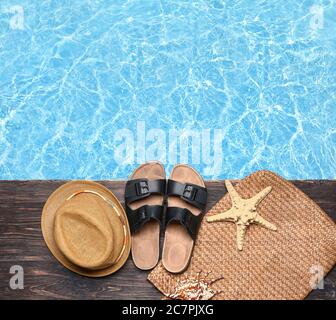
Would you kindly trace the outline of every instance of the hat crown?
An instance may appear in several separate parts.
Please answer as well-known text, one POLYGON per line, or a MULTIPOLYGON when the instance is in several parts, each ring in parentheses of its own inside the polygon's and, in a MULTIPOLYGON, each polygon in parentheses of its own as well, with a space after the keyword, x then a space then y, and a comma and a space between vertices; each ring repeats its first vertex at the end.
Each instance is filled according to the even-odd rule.
POLYGON ((88 193, 80 193, 64 202, 57 211, 55 220, 54 231, 55 241, 59 249, 66 258, 76 265, 83 268, 91 270, 103 269, 113 264, 117 253, 120 252, 120 241, 114 241, 115 237, 114 230, 109 217, 114 209, 100 197, 96 195, 88 193))

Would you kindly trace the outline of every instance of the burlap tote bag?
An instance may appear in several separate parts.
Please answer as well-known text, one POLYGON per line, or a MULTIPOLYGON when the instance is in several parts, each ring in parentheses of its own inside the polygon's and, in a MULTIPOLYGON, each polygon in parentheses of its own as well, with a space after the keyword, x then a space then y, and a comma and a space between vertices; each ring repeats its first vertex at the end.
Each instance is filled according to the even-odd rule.
POLYGON ((260 203, 257 207, 258 214, 277 227, 277 231, 273 231, 257 224, 252 224, 247 228, 244 240, 243 250, 238 250, 236 238, 237 230, 235 223, 229 222, 207 222, 206 218, 232 208, 230 196, 226 194, 207 214, 202 223, 189 268, 182 275, 171 275, 159 264, 149 275, 148 279, 165 295, 173 294, 184 279, 195 279, 200 271, 200 278, 207 278, 211 291, 207 298, 220 299, 303 299, 313 289, 315 279, 314 272, 327 273, 334 266, 336 259, 336 225, 321 208, 291 183, 269 171, 259 171, 238 182, 234 187, 241 197, 245 199, 253 197, 262 190, 270 186, 272 190, 260 203), (209 276, 205 277, 210 270, 209 276))

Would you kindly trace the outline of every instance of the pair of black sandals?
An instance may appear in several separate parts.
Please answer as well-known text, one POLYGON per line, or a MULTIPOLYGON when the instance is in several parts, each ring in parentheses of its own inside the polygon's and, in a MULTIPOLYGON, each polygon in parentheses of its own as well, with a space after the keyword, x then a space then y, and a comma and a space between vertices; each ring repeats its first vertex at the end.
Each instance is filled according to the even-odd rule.
POLYGON ((166 270, 172 273, 181 273, 188 267, 200 224, 204 215, 207 201, 207 190, 201 176, 191 167, 183 164, 175 165, 167 181, 163 164, 155 160, 144 164, 137 168, 130 177, 126 184, 125 193, 125 207, 132 235, 132 258, 138 269, 149 270, 156 266, 160 257, 160 230, 164 230, 164 239, 162 253, 162 264, 166 270))

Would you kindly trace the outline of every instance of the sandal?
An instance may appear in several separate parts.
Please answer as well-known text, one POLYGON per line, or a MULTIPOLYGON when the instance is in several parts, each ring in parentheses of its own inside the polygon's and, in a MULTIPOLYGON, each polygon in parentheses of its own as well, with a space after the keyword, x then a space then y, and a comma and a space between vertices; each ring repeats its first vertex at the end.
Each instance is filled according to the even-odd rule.
POLYGON ((155 267, 159 259, 160 231, 164 208, 163 204, 166 191, 166 177, 164 167, 160 162, 152 161, 144 164, 137 168, 130 177, 126 184, 125 191, 125 202, 126 212, 130 226, 132 237, 131 245, 132 257, 134 264, 140 269, 145 270, 149 270, 155 267))
POLYGON ((181 273, 188 267, 200 224, 204 215, 207 198, 207 190, 204 182, 202 178, 194 169, 189 166, 180 164, 175 166, 172 171, 170 178, 167 183, 167 189, 168 205, 166 215, 165 224, 166 228, 162 256, 162 264, 167 271, 173 273, 181 273))

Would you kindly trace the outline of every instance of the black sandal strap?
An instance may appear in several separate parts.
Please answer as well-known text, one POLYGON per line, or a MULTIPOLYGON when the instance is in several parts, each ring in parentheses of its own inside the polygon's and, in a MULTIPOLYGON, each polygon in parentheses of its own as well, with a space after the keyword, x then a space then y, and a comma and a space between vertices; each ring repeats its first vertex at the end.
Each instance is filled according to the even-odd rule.
POLYGON ((162 219, 163 215, 163 206, 157 205, 145 205, 137 209, 133 210, 128 206, 126 206, 126 212, 131 231, 132 234, 136 232, 139 229, 146 223, 150 221, 152 219, 156 220, 161 224, 162 219))
POLYGON ((198 232, 199 227, 201 223, 203 216, 203 214, 197 215, 197 216, 191 213, 188 209, 184 208, 174 207, 168 207, 167 209, 165 223, 165 228, 170 222, 175 221, 179 223, 186 228, 186 229, 193 240, 195 240, 198 232))
POLYGON ((135 201, 143 199, 150 196, 152 194, 160 194, 164 195, 166 191, 166 180, 164 179, 151 180, 145 179, 135 179, 127 181, 125 189, 125 201, 127 205, 135 201))
POLYGON ((203 187, 194 184, 188 183, 181 183, 174 180, 169 179, 167 189, 167 196, 178 196, 185 201, 190 204, 200 209, 200 210, 204 210, 206 206, 207 198, 207 189, 203 187))

